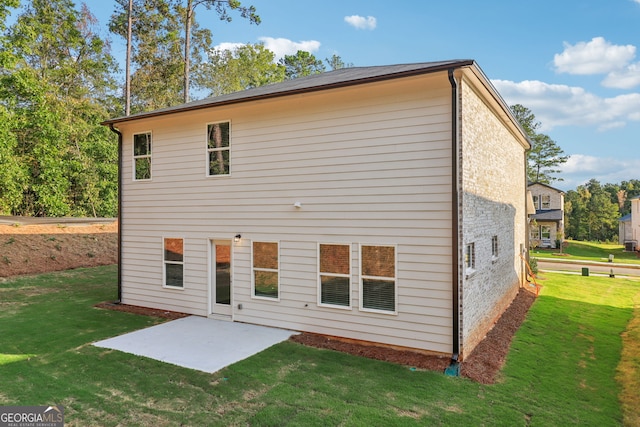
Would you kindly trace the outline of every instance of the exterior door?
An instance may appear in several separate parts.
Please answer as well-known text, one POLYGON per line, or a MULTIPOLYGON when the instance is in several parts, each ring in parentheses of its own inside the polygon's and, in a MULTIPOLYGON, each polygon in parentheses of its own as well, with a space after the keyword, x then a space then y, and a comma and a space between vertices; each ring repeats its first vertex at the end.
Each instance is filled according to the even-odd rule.
POLYGON ((231 241, 221 240, 211 240, 211 281, 210 285, 211 305, 211 311, 213 315, 231 316, 232 312, 231 308, 232 298, 232 262, 231 241))

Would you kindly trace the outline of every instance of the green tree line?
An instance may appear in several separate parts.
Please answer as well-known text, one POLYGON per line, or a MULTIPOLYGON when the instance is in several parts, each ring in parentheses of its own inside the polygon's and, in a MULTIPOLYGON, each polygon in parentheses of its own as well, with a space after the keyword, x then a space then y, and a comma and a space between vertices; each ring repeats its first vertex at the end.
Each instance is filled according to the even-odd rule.
MULTIPOLYGON (((108 22, 109 35, 103 35, 87 5, 77 6, 72 0, 0 0, 0 214, 35 216, 89 216, 108 217, 117 215, 117 137, 100 123, 108 118, 176 105, 192 98, 191 91, 199 96, 214 96, 349 66, 337 55, 321 60, 308 52, 300 51, 279 59, 262 44, 246 44, 230 50, 214 49, 212 29, 199 26, 196 10, 213 9, 224 25, 235 17, 257 26, 261 22, 257 10, 236 0, 115 0, 115 9, 108 22), (126 71, 124 77, 117 61, 111 54, 109 37, 120 38, 127 42, 126 71)), ((617 218, 628 211, 628 199, 640 193, 638 180, 601 186, 594 180, 567 193, 566 236, 582 239, 611 240, 617 231, 617 218)), ((511 109, 532 143, 527 170, 529 181, 551 184, 558 179, 559 168, 568 158, 556 142, 538 131, 540 126, 532 112, 522 105, 515 105, 511 109)))
POLYGON ((587 183, 567 192, 565 196, 565 237, 578 240, 617 242, 619 227, 619 218, 631 212, 631 199, 640 196, 640 180, 635 179, 614 184, 609 183, 602 185, 596 180, 592 179, 587 183))
MULTIPOLYGON (((619 227, 619 219, 631 211, 631 198, 640 196, 640 180, 633 179, 616 184, 609 183, 602 185, 594 178, 585 184, 579 186, 574 190, 567 191, 565 195, 565 227, 564 232, 565 238, 580 240, 594 240, 612 242, 617 242, 619 227)), ((530 110, 524 106, 517 104, 510 107, 512 112, 529 138, 532 146, 527 155, 527 177, 529 182, 553 185, 554 181, 563 181, 555 175, 560 172, 560 166, 567 162, 568 158, 558 144, 547 135, 537 132, 541 125, 530 110)))
MULTIPOLYGON (((99 124, 109 118, 176 105, 190 99, 190 90, 202 96, 213 96, 325 71, 325 63, 308 52, 299 51, 275 62, 275 54, 260 44, 248 44, 229 51, 214 50, 211 30, 200 27, 195 11, 202 8, 214 10, 222 23, 230 22, 234 16, 257 25, 261 20, 254 6, 244 6, 237 0, 116 0, 114 12, 108 23, 109 35, 103 35, 91 10, 70 0, 0 0, 0 215, 51 216, 86 216, 111 217, 117 215, 117 139, 114 133, 99 124), (125 77, 117 61, 111 54, 109 37, 121 38, 128 43, 125 77)), ((331 70, 347 66, 338 55, 324 61, 331 70)))

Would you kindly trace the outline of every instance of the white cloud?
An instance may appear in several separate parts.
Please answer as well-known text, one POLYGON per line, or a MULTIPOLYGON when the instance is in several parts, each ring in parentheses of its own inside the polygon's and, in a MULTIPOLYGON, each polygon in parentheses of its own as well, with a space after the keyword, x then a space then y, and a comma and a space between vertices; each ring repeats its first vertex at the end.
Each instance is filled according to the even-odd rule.
POLYGON ((214 46, 214 50, 222 51, 223 50, 229 50, 233 51, 238 48, 245 45, 244 43, 224 42, 214 46))
POLYGON ((598 157, 580 154, 572 154, 566 163, 560 166, 561 172, 558 176, 565 180, 555 185, 565 190, 574 189, 578 186, 586 183, 591 179, 597 179, 601 184, 610 183, 619 183, 624 180, 637 179, 637 172, 640 168, 640 159, 623 160, 610 158, 598 157))
POLYGON ((582 88, 563 85, 550 84, 539 81, 523 81, 518 83, 504 80, 491 80, 508 105, 521 104, 531 110, 541 124, 541 131, 546 132, 555 127, 562 126, 594 126, 602 131, 623 126, 628 121, 640 121, 640 93, 632 93, 609 98, 603 98, 588 92, 582 88))
POLYGON ((622 69, 628 65, 635 58, 636 47, 632 45, 614 45, 607 41, 602 37, 596 37, 588 42, 580 42, 574 45, 565 43, 565 48, 563 52, 554 56, 554 64, 558 72, 565 73, 582 75, 603 74, 622 69))
POLYGON ((299 50, 306 51, 312 53, 316 52, 320 48, 321 42, 313 40, 296 42, 284 38, 260 37, 259 40, 264 43, 265 47, 269 50, 275 53, 275 59, 278 60, 286 55, 293 55, 299 50))
POLYGON ((614 160, 610 159, 604 159, 593 156, 578 154, 572 154, 565 164, 561 165, 562 172, 566 174, 589 173, 589 174, 605 172, 611 172, 618 167, 613 165, 614 160), (603 167, 609 168, 607 170, 603 167))
POLYGON ((624 89, 630 89, 639 85, 640 85, 640 63, 634 63, 622 70, 618 71, 613 71, 609 73, 602 83, 603 86, 611 88, 624 89))
POLYGON ((353 15, 351 16, 345 16, 344 19, 345 22, 357 29, 363 29, 374 30, 377 25, 377 20, 374 16, 369 16, 365 17, 357 15, 353 15))

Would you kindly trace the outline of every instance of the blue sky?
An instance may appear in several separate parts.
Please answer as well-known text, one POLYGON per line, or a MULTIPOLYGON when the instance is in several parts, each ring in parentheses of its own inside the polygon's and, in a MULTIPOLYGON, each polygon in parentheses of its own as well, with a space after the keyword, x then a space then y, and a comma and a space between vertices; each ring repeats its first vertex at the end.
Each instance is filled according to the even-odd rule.
MULTIPOLYGON (((211 28, 216 46, 262 42, 279 56, 295 53, 297 49, 308 50, 321 60, 337 54, 346 62, 358 66, 379 65, 459 59, 475 59, 509 105, 520 103, 532 111, 542 126, 539 130, 555 140, 570 158, 554 186, 568 191, 594 177, 604 184, 640 178, 640 20, 640 0, 540 0, 530 1, 494 0, 423 1, 343 0, 314 1, 308 0, 241 0, 244 5, 254 5, 262 20, 260 26, 252 25, 235 14, 232 23, 220 22, 214 13, 201 6, 196 11, 200 25, 211 28)), ((99 19, 107 36, 106 23, 114 8, 113 0, 86 0, 87 5, 99 19)), ((122 41, 113 39, 113 54, 120 60, 125 57, 122 41)))

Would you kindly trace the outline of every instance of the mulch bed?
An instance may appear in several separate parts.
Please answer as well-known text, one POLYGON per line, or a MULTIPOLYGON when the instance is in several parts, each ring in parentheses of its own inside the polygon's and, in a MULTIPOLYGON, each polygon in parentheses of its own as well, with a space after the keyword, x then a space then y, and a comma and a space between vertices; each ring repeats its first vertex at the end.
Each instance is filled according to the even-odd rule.
POLYGON ((95 307, 105 309, 142 315, 166 319, 173 320, 191 316, 188 314, 177 312, 143 307, 112 302, 101 302, 103 303, 96 304, 95 307))
MULTIPOLYGON (((470 354, 460 364, 460 375, 483 384, 493 384, 504 363, 513 336, 524 320, 529 309, 536 298, 535 294, 527 289, 522 288, 507 309, 486 336, 470 354)), ((343 352, 358 356, 381 360, 421 369, 443 372, 450 365, 450 359, 445 356, 436 356, 419 352, 369 344, 309 333, 303 333, 291 337, 290 340, 304 345, 343 352)), ((169 319, 177 319, 188 316, 187 314, 116 303, 105 302, 96 305, 96 307, 169 319)))

